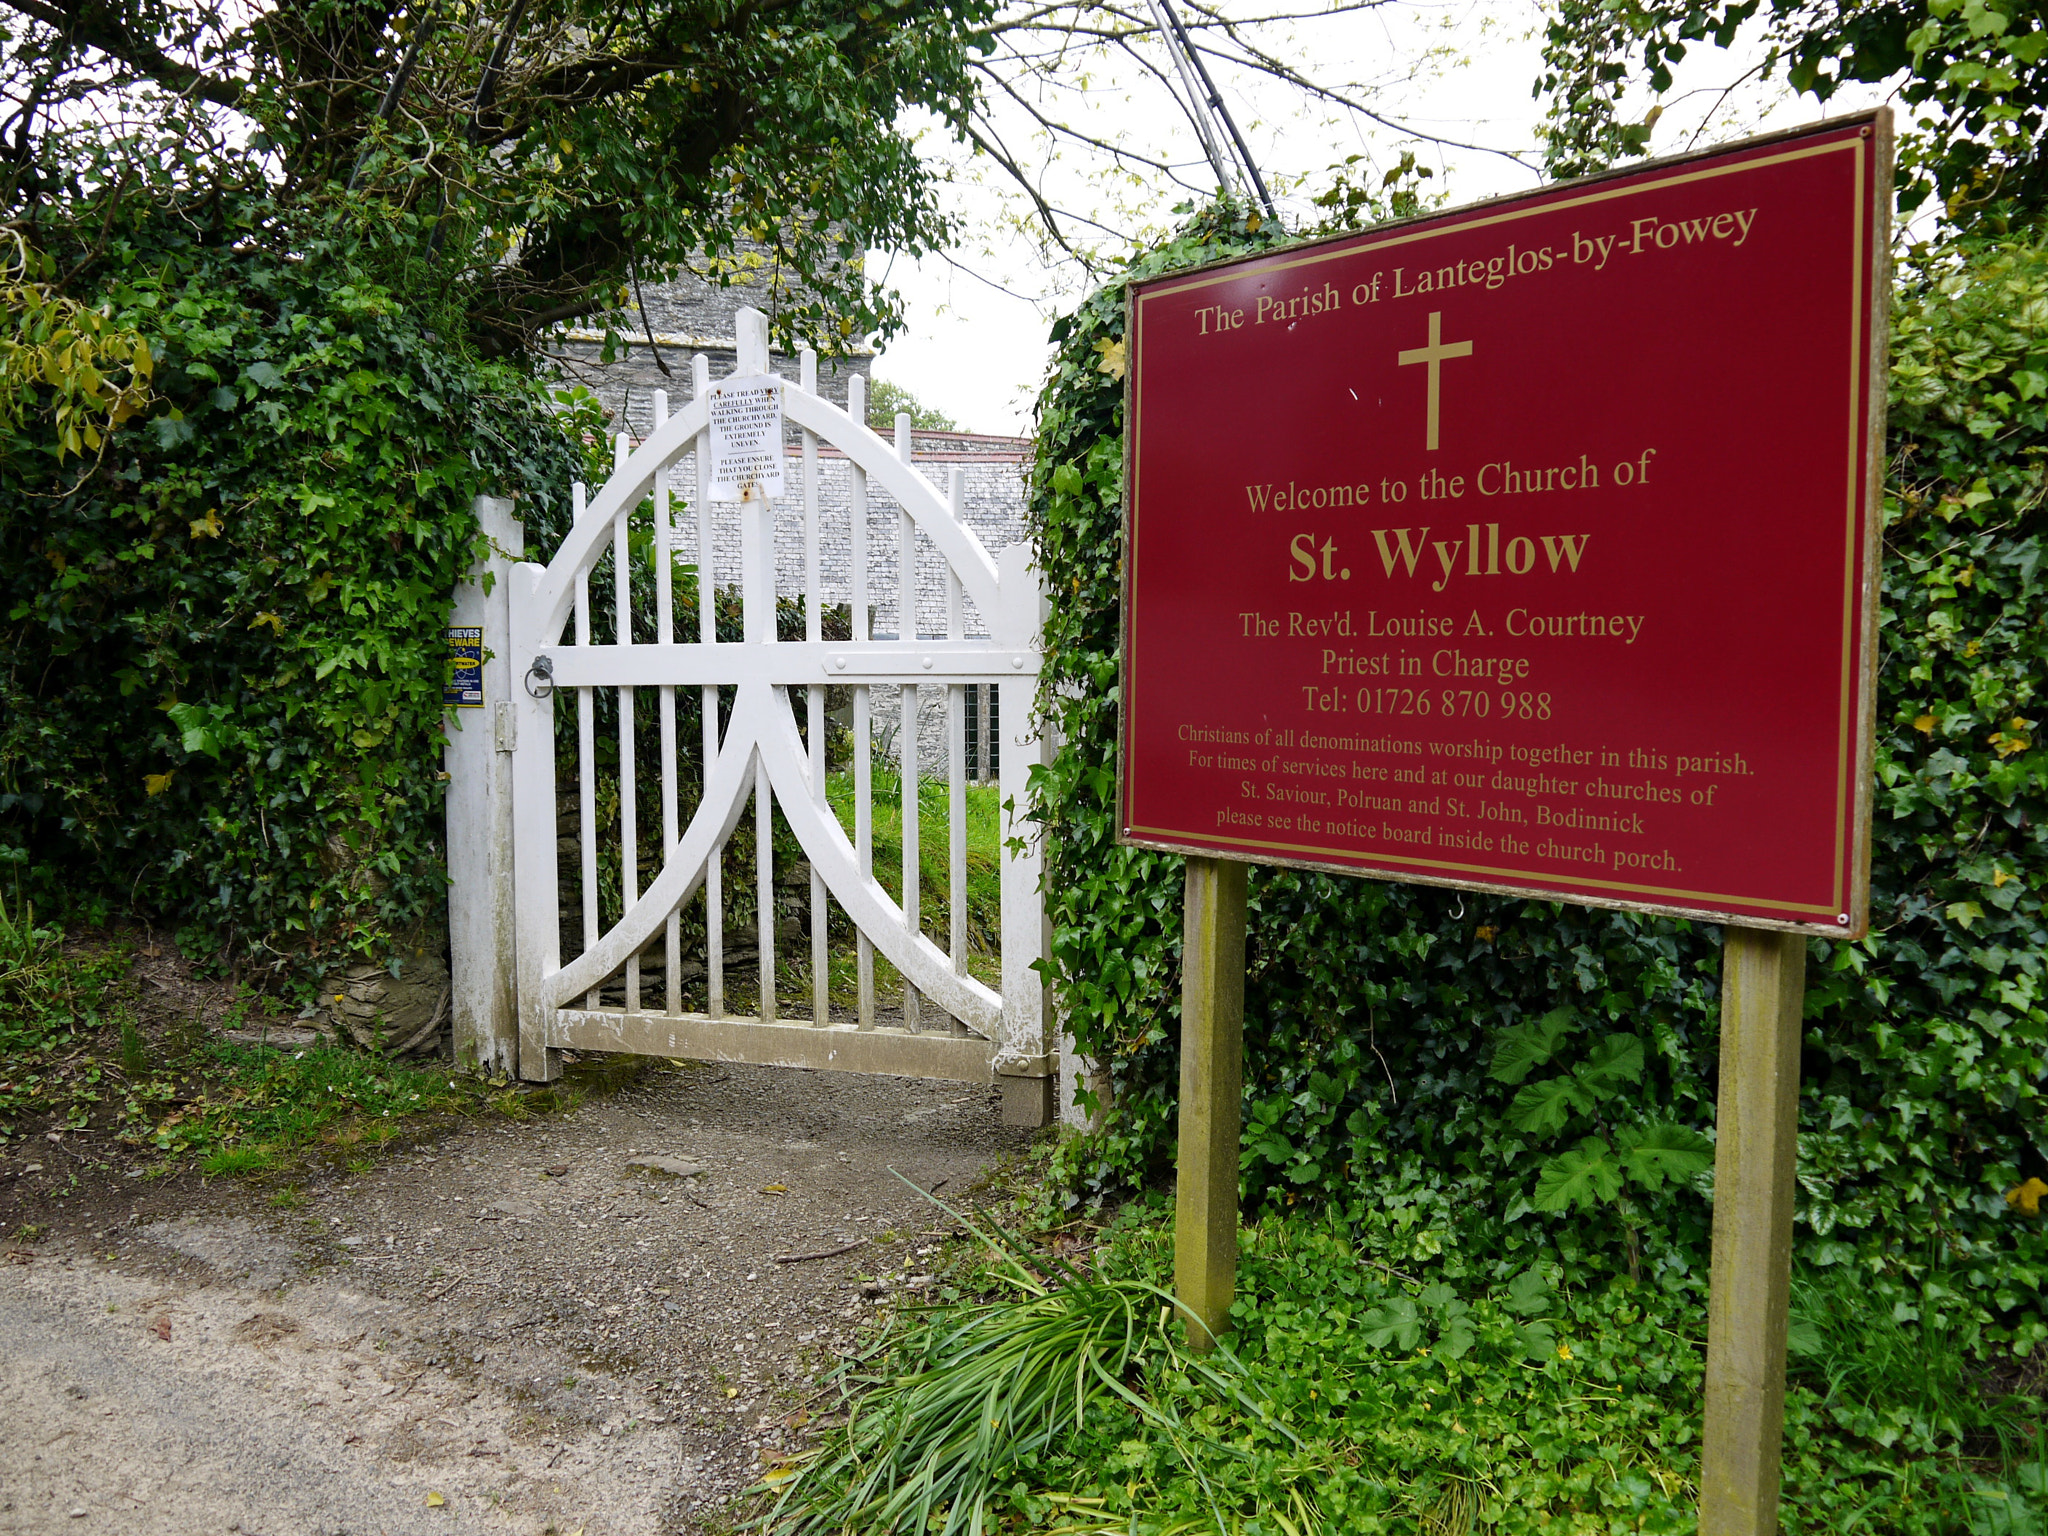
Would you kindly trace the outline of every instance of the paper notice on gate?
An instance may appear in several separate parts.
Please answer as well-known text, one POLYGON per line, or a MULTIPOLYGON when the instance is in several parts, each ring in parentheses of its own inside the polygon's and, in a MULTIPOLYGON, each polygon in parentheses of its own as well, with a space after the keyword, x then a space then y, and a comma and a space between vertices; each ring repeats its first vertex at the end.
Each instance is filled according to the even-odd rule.
POLYGON ((781 379, 768 374, 728 378, 712 386, 709 398, 710 496, 713 500, 738 501, 757 491, 766 497, 784 494, 784 431, 781 379))

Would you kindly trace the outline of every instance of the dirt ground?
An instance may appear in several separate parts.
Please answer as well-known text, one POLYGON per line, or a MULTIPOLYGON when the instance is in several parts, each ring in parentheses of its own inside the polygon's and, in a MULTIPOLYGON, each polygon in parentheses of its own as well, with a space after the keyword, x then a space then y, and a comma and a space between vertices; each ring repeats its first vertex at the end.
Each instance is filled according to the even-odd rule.
POLYGON ((312 1175, 295 1209, 274 1204, 274 1186, 100 1175, 45 1137, 0 1154, 0 1233, 34 1222, 46 1232, 0 1256, 0 1533, 232 1533, 236 1536, 399 1536, 457 1531, 610 1536, 726 1529, 731 1496, 800 1439, 813 1384, 881 1305, 920 1292, 948 1220, 889 1170, 945 1197, 962 1192, 1032 1134, 1001 1126, 999 1096, 972 1086, 723 1066, 658 1070, 565 1118, 476 1121, 362 1174, 312 1175), (680 1173, 633 1166, 644 1157, 669 1158, 680 1173))

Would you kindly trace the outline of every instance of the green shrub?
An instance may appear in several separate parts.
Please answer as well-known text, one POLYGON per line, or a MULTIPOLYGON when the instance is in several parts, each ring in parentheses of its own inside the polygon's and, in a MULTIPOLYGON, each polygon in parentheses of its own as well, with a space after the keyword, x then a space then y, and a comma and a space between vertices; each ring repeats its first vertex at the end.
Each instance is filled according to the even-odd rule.
MULTIPOLYGON (((2005 1195, 2048 1167, 2042 1093, 2048 1062, 2040 886, 2048 877, 2048 760, 2035 729, 2048 640, 2042 557, 2043 450, 2048 446, 2048 248, 2040 242, 1930 254, 1905 269, 1895 302, 1871 936, 1856 943, 1813 941, 1807 998, 1798 1243, 1807 1264, 1851 1270, 1867 1298, 1906 1319, 1939 1314, 1969 1354, 2002 1344, 2023 1352, 2048 1335, 2038 1293, 2048 1262, 2042 1221, 2005 1195)), ((1381 1214, 1367 1248, 1381 1262, 1422 1261, 1456 1239, 1470 1253, 1518 1269, 1551 1262, 1576 1279, 1623 1271, 1660 1283, 1704 1273, 1711 1187, 1701 1153, 1713 1124, 1719 931, 1683 922, 1264 868, 1251 878, 1243 1174, 1250 1207, 1311 1197, 1381 1214)), ((1054 326, 1058 361, 1043 394, 1030 514, 1053 596, 1041 700, 1062 748, 1038 783, 1037 812, 1049 832, 1046 890, 1054 931, 1048 972, 1061 1014, 1114 1089, 1105 1127, 1066 1154, 1081 1192, 1137 1185, 1161 1173, 1172 1149, 1178 1017, 1181 860, 1115 845, 1115 742, 1121 539, 1123 282, 1116 282, 1054 326)), ((1126 279, 1260 247, 1256 234, 1206 221, 1136 263, 1126 279)))
POLYGON ((155 396, 147 415, 115 430, 97 457, 61 459, 40 407, 21 412, 0 435, 0 848, 33 893, 94 918, 131 905, 166 916, 193 940, 281 970, 318 967, 412 926, 442 899, 439 762, 446 617, 453 587, 479 549, 473 497, 515 491, 542 547, 584 458, 535 381, 510 364, 481 361, 323 247, 290 260, 234 239, 240 205, 226 195, 207 210, 110 209, 93 262, 92 304, 148 343, 155 396))

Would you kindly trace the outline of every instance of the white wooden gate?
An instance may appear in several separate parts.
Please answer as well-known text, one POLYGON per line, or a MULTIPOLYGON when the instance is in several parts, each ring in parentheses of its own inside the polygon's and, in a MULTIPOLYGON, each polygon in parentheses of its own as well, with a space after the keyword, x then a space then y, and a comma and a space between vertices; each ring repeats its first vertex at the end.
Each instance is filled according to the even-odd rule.
MULTIPOLYGON (((802 468, 784 508, 755 492, 740 504, 740 570, 718 570, 715 510, 708 491, 708 367, 696 358, 694 399, 671 417, 659 400, 652 434, 635 450, 619 439, 616 473, 587 503, 579 486, 574 528, 550 564, 511 567, 512 786, 519 1075, 550 1080, 563 1047, 1005 1084, 1006 1119, 1041 1124, 1051 1113, 1051 1074, 1038 962, 1045 942, 1036 838, 1017 818, 1038 744, 1029 736, 1044 596, 1026 544, 991 557, 961 516, 961 473, 946 496, 911 464, 908 418, 899 417, 894 448, 866 428, 858 377, 848 413, 817 394, 815 355, 805 352, 800 384, 784 387, 784 414, 802 433, 802 468), (993 682, 1003 691, 1000 992, 967 973, 965 690, 993 682), (871 560, 894 568, 900 618, 896 640, 822 639, 819 444, 850 459, 851 634, 869 635, 871 560), (721 853, 752 798, 755 818, 759 1004, 751 1016, 725 1012, 721 853), (805 1018, 783 1018, 778 1000, 771 804, 796 834, 810 866, 811 996, 805 1018), (872 870, 872 702, 874 689, 900 689, 903 901, 894 901, 872 870), (562 959, 555 717, 557 699, 578 713, 577 850, 581 862, 582 947, 562 959), (919 929, 918 790, 934 766, 948 787, 950 945, 943 950, 919 929), (826 686, 851 685, 855 827, 850 839, 826 799, 826 686), (803 519, 805 639, 777 640, 775 559, 777 515, 803 519), (858 932, 858 1006, 834 1016, 828 1001, 827 902, 836 902, 858 932), (706 1008, 681 1008, 680 911, 702 896, 706 1008), (651 706, 659 717, 660 805, 637 803, 634 717, 651 706), (600 825, 594 704, 615 689, 619 760, 600 825), (883 487, 901 509, 894 551, 869 549, 869 485, 883 487), (695 519, 696 613, 678 612, 673 571, 688 519, 695 519), (945 563, 943 613, 921 613, 917 581, 919 539, 945 563), (744 641, 717 641, 714 592, 737 579, 743 593, 744 641), (878 1023, 875 953, 904 977, 900 1024, 878 1023), (919 762, 918 713, 943 710, 947 746, 943 765, 919 762), (701 690, 702 743, 677 741, 677 689, 701 690), (700 752, 702 796, 683 822, 678 753, 700 752), (636 561, 628 538, 635 509, 651 496, 654 550, 636 561), (661 821, 661 867, 638 869, 641 817, 661 821), (600 932, 600 875, 617 883, 622 917, 600 932), (642 962, 665 933, 660 986, 641 987, 642 962), (613 578, 593 609, 592 572, 609 550, 613 578), (652 602, 654 643, 635 643, 633 617, 652 602), (988 634, 969 639, 969 604, 988 634), (800 734, 791 699, 802 702, 807 729, 800 734), (720 688, 730 713, 720 735, 720 688)), ((766 319, 756 310, 740 311, 738 375, 768 372, 766 319)))

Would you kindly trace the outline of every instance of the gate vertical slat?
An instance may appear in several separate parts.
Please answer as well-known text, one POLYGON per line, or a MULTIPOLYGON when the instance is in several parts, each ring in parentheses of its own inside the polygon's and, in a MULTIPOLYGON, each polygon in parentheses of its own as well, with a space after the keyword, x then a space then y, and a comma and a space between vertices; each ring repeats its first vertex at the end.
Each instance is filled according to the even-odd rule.
MULTIPOLYGON (((815 643, 822 639, 818 445, 815 433, 806 428, 802 433, 805 529, 806 640, 815 643)), ((829 1022, 829 958, 827 950, 827 902, 824 878, 813 863, 810 875, 810 915, 813 1025, 824 1028, 829 1022)), ((822 684, 811 684, 807 690, 807 722, 813 803, 829 812, 826 791, 825 691, 822 684)), ((808 347, 801 353, 801 388, 815 395, 817 386, 817 355, 808 347)))
POLYGON ((776 992, 772 832, 773 810, 772 790, 765 762, 756 766, 755 827, 756 831, 757 929, 759 952, 759 994, 758 1017, 765 1022, 778 1017, 776 992))
MULTIPOLYGON (((773 646, 779 637, 775 589, 776 515, 774 502, 758 486, 750 489, 741 504, 742 534, 742 589, 744 642, 750 646, 773 646)), ((773 793, 766 762, 757 756, 755 778, 755 846, 758 962, 757 1017, 765 1023, 778 1017, 775 968, 773 829, 773 793)), ((767 373, 764 320, 751 334, 742 326, 737 366, 741 374, 767 373)), ((786 706, 787 690, 776 690, 786 706)))
MULTIPOLYGON (((636 689, 622 685, 618 691, 619 727, 619 776, 622 912, 631 910, 638 900, 637 825, 637 791, 635 723, 636 689)), ((622 509, 613 520, 614 589, 616 643, 622 647, 632 644, 630 532, 630 509, 622 509)), ((625 1007, 628 1012, 640 1011, 638 953, 628 959, 625 968, 625 1007)), ((630 440, 622 433, 615 438, 615 470, 622 468, 630 453, 630 440)))
MULTIPOLYGON (((871 690, 863 683, 853 689, 855 810, 855 845, 858 871, 864 880, 872 876, 872 811, 871 690)), ((869 605, 867 472, 857 461, 852 463, 850 490, 851 528, 851 635, 854 643, 863 643, 871 636, 869 605)), ((875 980, 873 942, 863 929, 856 936, 858 1029, 871 1030, 875 1025, 875 980)), ((855 424, 866 424, 866 379, 856 372, 849 380, 849 412, 855 424)))
MULTIPOLYGON (((598 898, 594 766, 594 695, 591 687, 578 687, 578 761, 580 870, 585 952, 595 945, 598 937, 598 898)), ((575 610, 575 640, 578 647, 590 645, 589 579, 587 570, 578 576, 575 610)), ((572 489, 573 517, 580 524, 587 511, 587 490, 579 481, 572 489)), ((586 995, 586 1007, 599 1005, 596 991, 586 995)))
MULTIPOLYGON (((774 646, 778 638, 776 594, 776 516, 774 503, 758 485, 748 490, 740 503, 742 542, 742 591, 744 643, 750 646, 774 646)), ((766 759, 755 752, 755 830, 758 967, 758 1020, 766 1022, 776 1019, 772 830, 773 800, 766 759)), ((742 310, 736 320, 736 373, 744 377, 770 374, 766 316, 755 310, 742 310)), ((776 695, 787 708, 786 689, 776 689, 776 695)))
MULTIPOLYGON (((902 865, 901 876, 902 906, 905 928, 913 938, 920 932, 921 869, 918 781, 919 689, 913 684, 899 688, 900 801, 902 865)), ((899 512, 898 571, 899 642, 915 649, 920 635, 915 521, 908 511, 899 512)), ((906 465, 913 461, 913 441, 909 413, 898 412, 895 421, 896 452, 906 465)), ((915 985, 905 977, 902 1007, 904 1027, 914 1030, 919 1027, 919 996, 915 985)))
MULTIPOLYGON (((674 644, 673 571, 675 538, 669 492, 669 469, 666 465, 656 474, 654 494, 654 544, 657 644, 666 647, 674 644)), ((677 740, 674 686, 664 684, 658 691, 661 774, 662 861, 664 868, 677 839, 677 740)), ((672 910, 665 921, 664 1011, 669 1014, 680 1013, 680 912, 672 910)), ((653 426, 658 432, 669 416, 667 391, 655 390, 653 398, 653 426)))
MULTIPOLYGON (((716 584, 715 529, 709 489, 709 426, 697 433, 694 452, 698 513, 697 576, 700 644, 709 646, 717 644, 715 596, 716 584)), ((707 861, 704 884, 706 939, 707 1013, 713 1019, 724 1017, 722 868, 725 846, 721 841, 707 861)), ((708 684, 701 689, 703 785, 709 785, 719 748, 719 688, 708 684)), ((691 360, 694 397, 701 401, 709 391, 709 360, 700 352, 691 360)))
MULTIPOLYGON (((967 952, 965 738, 964 685, 954 684, 947 689, 949 824, 948 870, 949 884, 949 950, 955 974, 965 974, 967 952)), ((946 582, 948 638, 957 641, 965 638, 964 604, 960 579, 949 563, 946 582)), ((965 521, 965 470, 956 464, 949 477, 949 506, 956 520, 965 521)), ((955 1023, 956 1033, 965 1028, 955 1023)))

